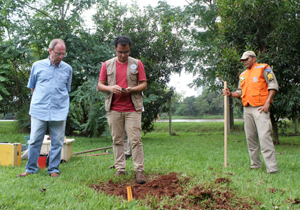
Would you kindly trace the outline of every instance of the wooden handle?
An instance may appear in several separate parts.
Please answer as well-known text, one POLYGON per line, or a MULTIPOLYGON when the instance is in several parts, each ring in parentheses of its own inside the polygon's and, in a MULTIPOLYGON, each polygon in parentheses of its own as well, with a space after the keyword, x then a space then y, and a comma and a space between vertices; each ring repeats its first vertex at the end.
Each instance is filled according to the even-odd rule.
MULTIPOLYGON (((226 169, 227 165, 227 143, 228 127, 228 110, 227 106, 228 102, 227 103, 228 98, 226 94, 224 97, 224 119, 225 117, 224 122, 224 165, 226 169)), ((225 80, 224 85, 224 89, 228 88, 227 87, 227 83, 225 80)))

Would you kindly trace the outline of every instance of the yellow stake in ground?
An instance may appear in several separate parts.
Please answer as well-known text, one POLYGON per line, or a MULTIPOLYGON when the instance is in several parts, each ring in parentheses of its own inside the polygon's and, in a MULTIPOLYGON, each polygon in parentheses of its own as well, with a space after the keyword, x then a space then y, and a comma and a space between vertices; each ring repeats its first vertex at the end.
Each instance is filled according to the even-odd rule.
POLYGON ((131 186, 127 186, 127 190, 128 202, 132 201, 133 197, 132 199, 132 193, 131 186))

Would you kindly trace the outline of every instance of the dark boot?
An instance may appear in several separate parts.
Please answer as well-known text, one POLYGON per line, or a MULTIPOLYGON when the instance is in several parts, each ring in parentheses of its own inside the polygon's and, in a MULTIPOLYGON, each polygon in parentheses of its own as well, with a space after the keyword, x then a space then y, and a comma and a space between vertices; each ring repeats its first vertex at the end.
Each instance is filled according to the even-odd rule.
POLYGON ((135 172, 136 174, 136 180, 138 184, 142 184, 146 183, 146 180, 144 175, 142 171, 137 171, 135 172))

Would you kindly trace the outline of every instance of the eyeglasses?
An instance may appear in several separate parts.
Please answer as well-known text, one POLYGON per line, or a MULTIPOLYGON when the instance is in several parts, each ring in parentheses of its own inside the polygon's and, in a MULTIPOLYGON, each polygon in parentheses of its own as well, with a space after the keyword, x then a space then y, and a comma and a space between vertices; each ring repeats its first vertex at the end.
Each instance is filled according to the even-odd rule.
POLYGON ((64 55, 62 56, 65 57, 67 56, 67 52, 63 53, 58 53, 53 50, 53 51, 57 57, 58 56, 64 55))
POLYGON ((120 51, 119 51, 115 49, 118 54, 120 54, 129 55, 130 53, 130 51, 124 51, 126 52, 120 51))

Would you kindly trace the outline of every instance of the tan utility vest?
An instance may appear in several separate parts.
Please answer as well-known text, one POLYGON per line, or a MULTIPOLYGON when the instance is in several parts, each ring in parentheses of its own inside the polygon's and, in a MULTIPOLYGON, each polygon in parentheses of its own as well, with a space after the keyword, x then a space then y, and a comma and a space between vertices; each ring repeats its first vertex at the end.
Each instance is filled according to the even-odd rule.
MULTIPOLYGON (((127 70, 127 81, 128 87, 134 87, 138 85, 139 83, 137 73, 138 75, 138 60, 131 57, 128 57, 127 70)), ((107 77, 107 82, 108 86, 112 86, 116 84, 116 65, 117 57, 116 57, 106 61, 107 77)), ((131 92, 131 99, 136 110, 142 110, 143 106, 143 99, 142 92, 131 92)), ((106 111, 110 111, 113 95, 113 93, 109 92, 106 93, 105 103, 105 107, 106 111)))
POLYGON ((269 64, 259 64, 255 63, 250 70, 245 71, 239 76, 241 89, 242 89, 242 93, 241 97, 242 99, 242 103, 244 106, 248 106, 248 104, 255 107, 259 106, 263 106, 267 99, 269 93, 268 89, 268 85, 265 79, 263 74, 264 70, 268 65, 269 64))

